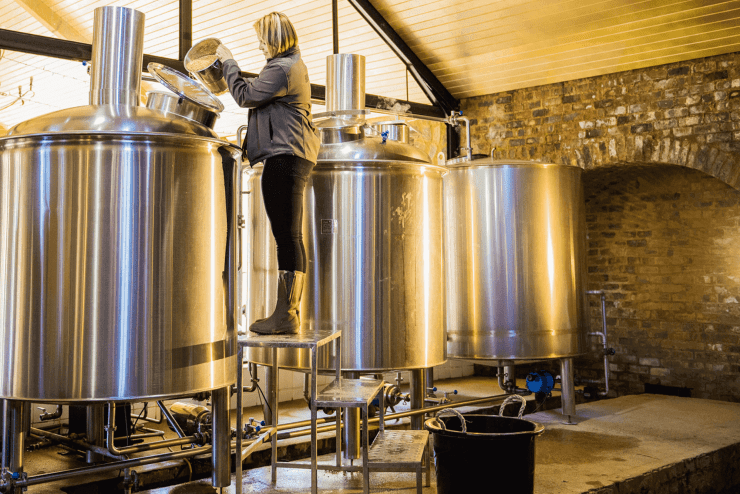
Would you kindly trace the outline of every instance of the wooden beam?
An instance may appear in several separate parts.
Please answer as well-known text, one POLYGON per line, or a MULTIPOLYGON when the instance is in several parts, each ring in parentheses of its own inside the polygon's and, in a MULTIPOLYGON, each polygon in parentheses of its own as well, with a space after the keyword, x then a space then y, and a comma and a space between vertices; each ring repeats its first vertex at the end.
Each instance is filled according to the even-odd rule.
POLYGON ((64 40, 74 41, 82 43, 90 43, 91 40, 78 31, 58 14, 53 11, 43 0, 16 0, 14 1, 37 20, 53 34, 64 40))
POLYGON ((347 0, 385 42, 406 66, 420 87, 431 101, 441 108, 445 114, 460 107, 459 102, 445 87, 397 33, 372 4, 369 0, 347 0))
MULTIPOLYGON (((92 54, 92 48, 91 44, 82 43, 0 29, 0 49, 69 60, 90 61, 92 54)), ((421 116, 444 118, 445 114, 440 108, 431 105, 392 99, 366 93, 366 109, 381 108, 387 109, 387 105, 392 102, 402 105, 409 105, 409 113, 421 116)), ((187 75, 183 61, 162 57, 144 54, 142 71, 146 71, 148 62, 155 62, 172 68, 187 75)), ((325 101, 325 86, 311 84, 311 98, 316 101, 325 101)), ((253 78, 258 75, 241 71, 241 76, 253 78)))

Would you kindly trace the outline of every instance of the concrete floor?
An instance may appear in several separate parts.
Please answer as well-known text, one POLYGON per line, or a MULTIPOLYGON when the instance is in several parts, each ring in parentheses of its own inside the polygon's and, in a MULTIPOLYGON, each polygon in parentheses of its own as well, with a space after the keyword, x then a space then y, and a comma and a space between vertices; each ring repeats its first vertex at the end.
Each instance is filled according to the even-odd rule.
MULTIPOLYGON (((559 410, 537 411, 526 418, 544 424, 546 430, 537 440, 535 494, 591 493, 606 494, 652 493, 709 493, 740 494, 740 404, 714 401, 653 395, 636 395, 578 405, 577 426, 564 425, 559 410)), ((270 484, 269 468, 264 466, 269 459, 269 451, 256 452, 251 460, 259 467, 246 470, 243 478, 244 492, 284 493, 291 492, 310 492, 309 472, 304 470, 280 469, 276 486, 270 484)), ((183 472, 183 461, 137 469, 144 480, 142 491, 154 494, 214 492, 209 480, 186 483, 188 471, 183 472), (147 491, 143 489, 177 472, 180 485, 147 491)), ((78 479, 72 482, 33 486, 27 491, 32 494, 63 491, 77 493, 115 492, 115 475, 78 479)), ((481 377, 440 381, 437 386, 444 390, 459 389, 457 400, 500 393, 494 379, 481 377)), ((415 476, 409 473, 371 473, 371 492, 415 493, 415 476)), ((357 474, 319 472, 319 491, 330 493, 337 492, 352 493, 362 491, 361 476, 357 474)), ((55 458, 56 464, 50 465, 29 454, 27 468, 29 475, 81 466, 67 459, 55 458)), ((281 406, 281 422, 307 419, 309 413, 304 403, 297 401, 281 406)), ((281 453, 299 456, 307 451, 307 437, 287 440, 281 453)), ((260 408, 245 409, 245 416, 261 417, 260 408)), ((59 457, 58 452, 48 449, 33 454, 59 457)), ((425 494, 436 492, 433 473, 432 487, 423 489, 425 494)), ((322 435, 328 447, 331 433, 322 435)), ((202 468, 208 468, 209 459, 202 459, 202 468)), ((233 485, 223 492, 234 493, 233 485)))
MULTIPOLYGON (((545 425, 545 433, 536 440, 535 494, 564 494, 589 493, 612 494, 643 493, 740 493, 740 404, 704 400, 653 395, 636 395, 579 405, 577 425, 565 425, 561 414, 553 410, 530 414, 527 418, 545 425)), ((269 466, 246 471, 242 482, 246 493, 310 493, 310 471, 279 469, 277 485, 271 485, 269 466)), ((357 474, 319 472, 318 485, 321 493, 362 493, 361 475, 357 474)), ((371 492, 416 493, 414 474, 371 473, 371 492)), ((176 488, 151 490, 149 494, 215 492, 208 481, 182 485, 176 488)), ((437 492, 433 477, 432 487, 423 489, 425 494, 437 492)), ((492 464, 492 477, 506 472, 496 472, 492 464)), ((234 493, 233 485, 223 492, 234 493)))

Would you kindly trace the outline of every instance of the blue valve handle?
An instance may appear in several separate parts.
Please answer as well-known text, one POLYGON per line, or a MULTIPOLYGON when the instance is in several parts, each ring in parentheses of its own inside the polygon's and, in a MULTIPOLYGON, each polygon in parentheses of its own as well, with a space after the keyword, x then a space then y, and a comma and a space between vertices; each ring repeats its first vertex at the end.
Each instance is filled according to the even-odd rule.
POLYGON ((382 133, 381 131, 382 143, 384 144, 386 143, 389 133, 388 131, 383 131, 382 133))
POLYGON ((260 425, 263 426, 267 425, 266 424, 266 423, 263 419, 261 422, 260 420, 260 425))
POLYGON ((453 390, 453 394, 456 395, 458 394, 458 392, 455 388, 455 390, 453 390))
POLYGON ((258 432, 260 432, 261 428, 262 427, 258 425, 258 426, 255 427, 255 431, 258 432))

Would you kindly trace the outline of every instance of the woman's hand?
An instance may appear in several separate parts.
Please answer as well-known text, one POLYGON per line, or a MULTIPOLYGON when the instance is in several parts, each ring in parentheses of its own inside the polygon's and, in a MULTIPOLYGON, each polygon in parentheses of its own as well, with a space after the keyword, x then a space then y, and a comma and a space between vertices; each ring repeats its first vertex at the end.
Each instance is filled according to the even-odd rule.
POLYGON ((234 60, 234 58, 231 52, 228 48, 221 44, 217 47, 216 54, 221 61, 224 62, 227 60, 234 60))

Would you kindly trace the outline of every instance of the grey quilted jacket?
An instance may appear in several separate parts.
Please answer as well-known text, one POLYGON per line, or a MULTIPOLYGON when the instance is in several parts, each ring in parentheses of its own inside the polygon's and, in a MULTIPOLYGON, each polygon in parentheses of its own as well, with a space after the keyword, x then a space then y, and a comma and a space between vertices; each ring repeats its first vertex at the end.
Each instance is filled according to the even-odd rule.
POLYGON ((296 46, 269 60, 256 79, 241 77, 239 68, 235 60, 225 60, 224 65, 224 75, 233 98, 240 107, 249 108, 246 144, 246 152, 249 162, 253 164, 278 155, 294 155, 316 163, 319 149, 319 140, 312 122, 310 95, 310 86, 307 69, 300 57, 300 50, 296 46))

